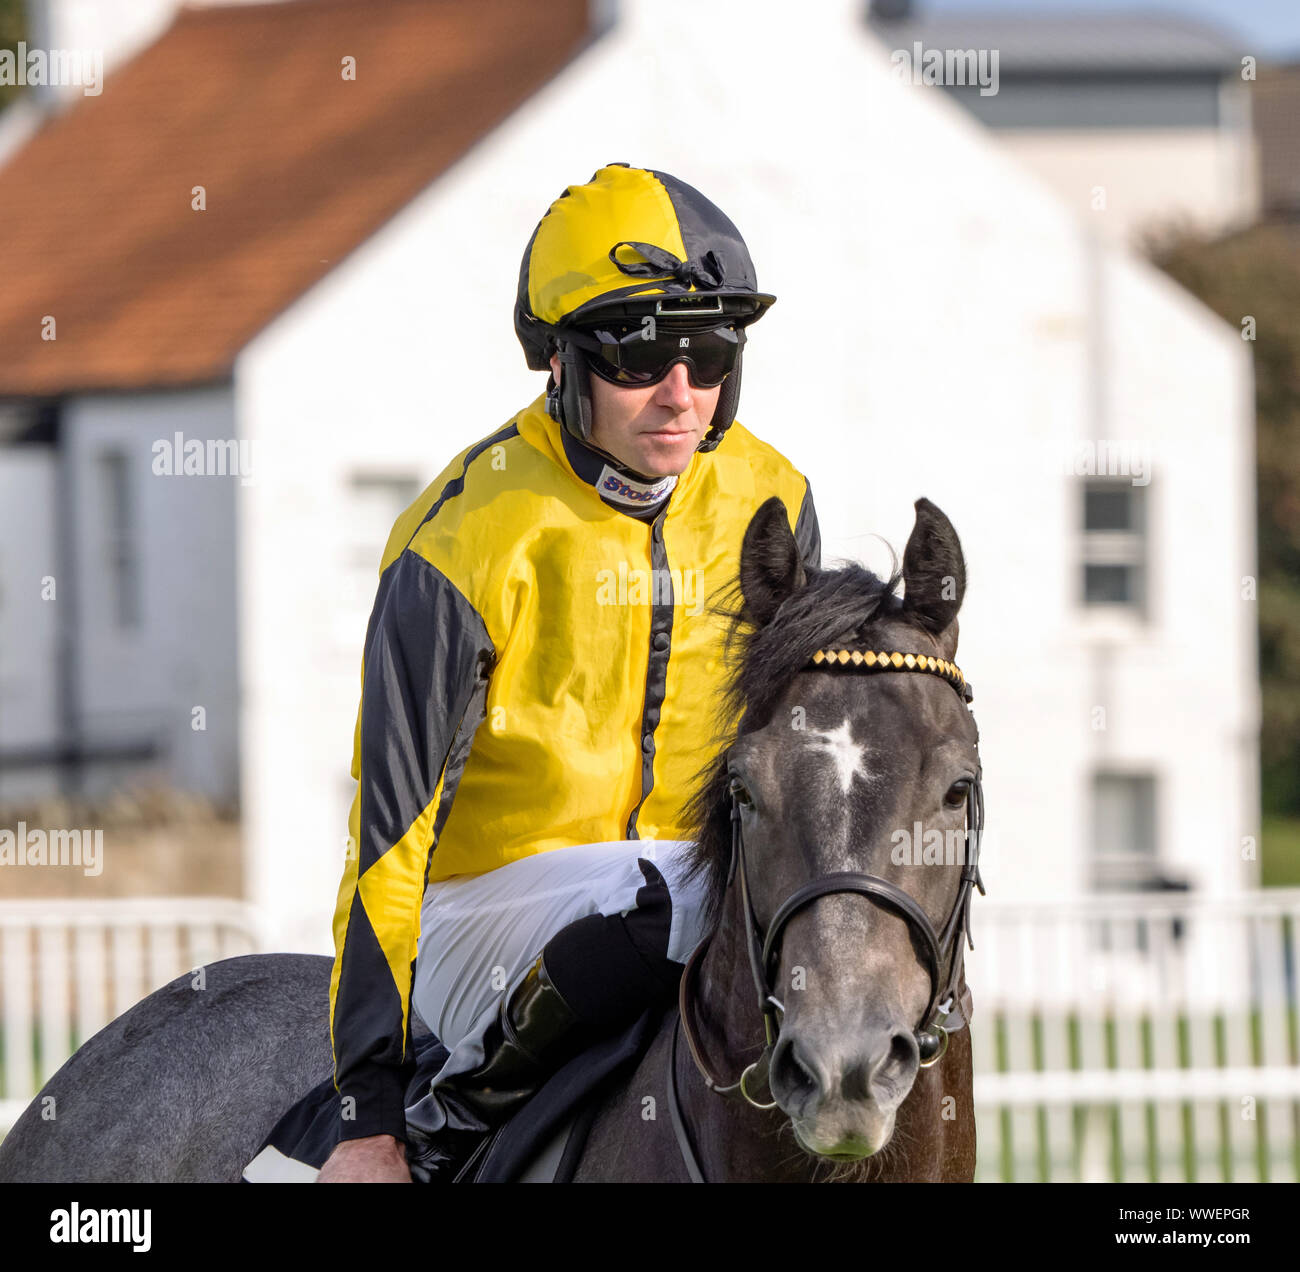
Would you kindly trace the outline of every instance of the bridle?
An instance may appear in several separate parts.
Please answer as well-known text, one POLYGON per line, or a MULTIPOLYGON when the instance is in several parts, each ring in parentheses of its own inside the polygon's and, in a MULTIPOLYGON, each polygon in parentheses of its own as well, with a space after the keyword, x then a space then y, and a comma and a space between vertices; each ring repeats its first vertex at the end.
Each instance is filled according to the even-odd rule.
MULTIPOLYGON (((856 893, 901 915, 919 942, 931 985, 928 1003, 915 1034, 922 1068, 935 1065, 947 1051, 949 1034, 967 1025, 970 1013, 969 990, 958 1000, 966 941, 973 950, 969 917, 972 889, 985 892, 978 865, 984 810, 980 765, 966 795, 965 856, 956 901, 940 932, 936 933, 922 906, 903 889, 876 875, 859 872, 833 872, 797 887, 777 908, 765 933, 754 914, 748 882, 736 780, 730 785, 732 844, 727 883, 729 888, 737 872, 747 921, 746 947, 766 1040, 762 1054, 730 1085, 718 1081, 705 1060, 692 1023, 690 1000, 708 939, 699 945, 689 957, 680 981, 678 1011, 669 1058, 669 1102, 675 1134, 692 1182, 705 1181, 681 1112, 676 1076, 678 1033, 684 1034, 693 1060, 707 1087, 722 1096, 740 1096, 758 1110, 775 1108, 777 1101, 759 1101, 749 1088, 751 1082, 765 1080, 779 1033, 777 1014, 785 1011, 772 989, 773 965, 785 927, 794 915, 819 898, 832 894, 856 893)), ((969 704, 974 692, 955 663, 923 654, 888 651, 836 649, 816 651, 807 669, 933 674, 945 680, 969 704)))

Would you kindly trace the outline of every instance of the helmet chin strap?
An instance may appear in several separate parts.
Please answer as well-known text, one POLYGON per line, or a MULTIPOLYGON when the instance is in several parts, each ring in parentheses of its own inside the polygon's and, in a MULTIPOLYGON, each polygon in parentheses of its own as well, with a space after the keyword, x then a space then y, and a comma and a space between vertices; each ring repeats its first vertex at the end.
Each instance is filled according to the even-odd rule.
POLYGON ((590 438, 581 443, 607 460, 621 475, 649 485, 664 480, 664 475, 655 476, 643 473, 594 443, 590 438))

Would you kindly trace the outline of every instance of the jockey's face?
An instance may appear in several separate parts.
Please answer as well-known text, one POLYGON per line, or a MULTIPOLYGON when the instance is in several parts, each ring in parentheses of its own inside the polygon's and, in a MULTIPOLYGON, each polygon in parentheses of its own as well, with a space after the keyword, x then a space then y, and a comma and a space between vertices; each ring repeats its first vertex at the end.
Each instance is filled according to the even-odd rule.
MULTIPOLYGON (((593 413, 592 442, 645 476, 657 477, 683 473, 709 427, 722 386, 705 389, 692 386, 685 363, 675 363, 659 383, 643 387, 626 387, 610 383, 595 375, 590 375, 593 413)), ((558 384, 562 376, 559 358, 553 355, 550 366, 558 384)))

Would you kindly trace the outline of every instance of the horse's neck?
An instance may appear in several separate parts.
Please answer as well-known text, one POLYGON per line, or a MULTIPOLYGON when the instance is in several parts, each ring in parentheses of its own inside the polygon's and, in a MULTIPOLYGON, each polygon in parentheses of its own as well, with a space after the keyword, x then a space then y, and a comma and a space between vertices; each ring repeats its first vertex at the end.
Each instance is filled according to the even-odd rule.
MULTIPOLYGON (((708 1090, 683 1043, 678 1054, 678 1078, 683 1110, 707 1180, 712 1182, 768 1180, 810 1181, 816 1165, 796 1147, 788 1118, 779 1110, 757 1110, 738 1095, 725 1098, 708 1090)), ((763 1026, 746 945, 748 926, 738 885, 728 889, 718 927, 702 959, 690 1010, 705 1060, 718 1082, 734 1083, 746 1066, 760 1057, 763 1047, 763 1026)), ((769 1099, 761 1082, 754 1098, 769 1099)))
POLYGON ((727 891, 719 924, 702 959, 692 1006, 698 1033, 708 1053, 708 1059, 719 1079, 730 1080, 761 1054, 763 1037, 762 1024, 746 943, 748 930, 739 887, 734 886, 727 891))

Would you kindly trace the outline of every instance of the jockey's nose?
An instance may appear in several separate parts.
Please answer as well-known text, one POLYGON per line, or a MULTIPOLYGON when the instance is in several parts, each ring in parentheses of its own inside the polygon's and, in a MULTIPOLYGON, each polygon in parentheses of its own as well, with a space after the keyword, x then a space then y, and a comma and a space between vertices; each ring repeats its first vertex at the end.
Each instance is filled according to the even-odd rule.
POLYGON ((680 413, 690 408, 694 401, 692 388, 689 377, 689 370, 685 362, 679 362, 671 366, 667 374, 657 387, 655 399, 658 404, 670 407, 680 413))

